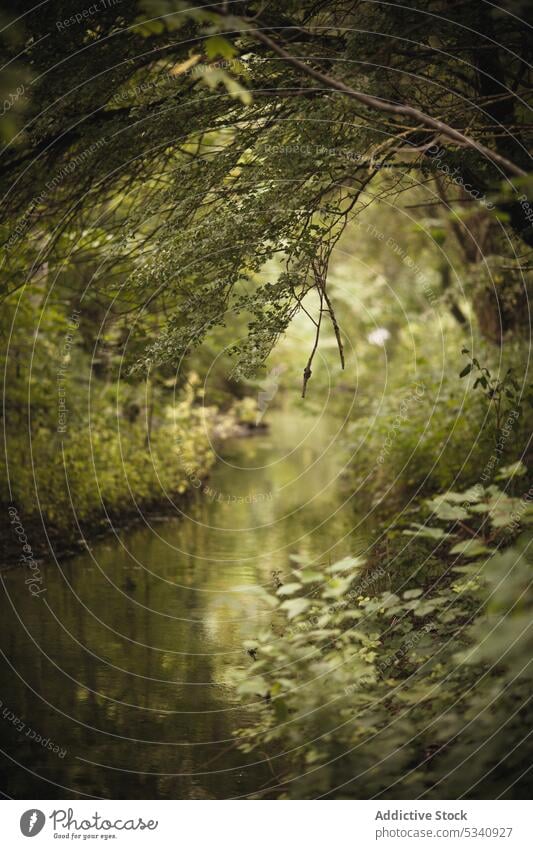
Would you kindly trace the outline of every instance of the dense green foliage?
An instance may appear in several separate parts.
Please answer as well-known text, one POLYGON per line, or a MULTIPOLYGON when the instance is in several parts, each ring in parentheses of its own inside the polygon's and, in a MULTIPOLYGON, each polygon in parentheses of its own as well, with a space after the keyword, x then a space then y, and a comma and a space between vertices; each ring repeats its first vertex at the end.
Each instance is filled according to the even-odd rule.
MULTIPOLYGON (((2 176, 9 212, 4 231, 5 289, 23 284, 45 260, 58 286, 71 263, 87 268, 88 299, 100 298, 116 314, 137 305, 141 317, 134 330, 142 335, 150 312, 167 313, 166 330, 138 357, 141 363, 178 360, 237 309, 249 317, 248 343, 238 343, 247 373, 260 365, 310 292, 317 294, 335 322, 325 285, 331 252, 349 220, 375 198, 390 205, 410 187, 425 185, 425 202, 445 202, 439 217, 445 217, 448 196, 460 203, 450 220, 466 259, 486 273, 483 256, 504 246, 511 257, 533 241, 527 198, 528 95, 530 47, 514 7, 507 12, 473 1, 449 10, 447 3, 393 5, 295 2, 247 3, 205 7, 159 0, 104 8, 86 23, 73 21, 70 4, 52 4, 21 22, 7 48, 14 56, 22 45, 29 60, 13 64, 37 72, 21 126, 4 153, 2 176), (363 92, 419 111, 409 119, 359 100, 350 94, 363 92), (456 145, 446 127, 458 133, 463 115, 468 114, 468 142, 456 145), (348 95, 317 81, 315 72, 344 85, 348 95), (434 116, 437 108, 441 132, 415 116, 434 116), (472 198, 481 201, 473 221, 470 214, 472 198), (266 263, 273 256, 282 260, 273 270, 266 263), (489 49, 498 31, 498 50, 489 49), (294 65, 294 55, 310 61, 294 65)), ((519 270, 518 290, 510 274, 498 293, 499 317, 492 318, 491 333, 513 328, 523 317, 524 281, 519 270)), ((428 235, 438 241, 441 224, 437 219, 428 235)))
MULTIPOLYGON (((329 567, 298 562, 291 580, 279 587, 276 598, 269 598, 277 626, 275 641, 269 629, 247 645, 258 658, 240 688, 245 698, 269 697, 258 707, 257 732, 273 753, 283 752, 277 772, 283 796, 310 799, 323 794, 338 798, 388 796, 394 798, 458 798, 464 793, 477 798, 493 798, 501 793, 527 798, 531 746, 527 738, 531 720, 531 603, 530 582, 531 562, 525 537, 503 553, 496 552, 521 525, 533 524, 531 501, 507 497, 495 486, 473 488, 463 493, 449 492, 430 502, 427 520, 410 532, 417 544, 395 544, 387 557, 365 567, 361 559, 347 558, 329 567)), ((246 752, 253 748, 248 729, 241 732, 241 745, 246 752)))
MULTIPOLYGON (((342 479, 345 489, 368 506, 376 534, 368 556, 330 564, 302 561, 266 601, 273 623, 246 647, 254 664, 240 685, 242 697, 258 701, 254 725, 237 735, 244 752, 266 748, 277 777, 276 794, 288 797, 448 796, 527 795, 525 772, 531 753, 523 730, 531 725, 530 615, 531 383, 529 364, 533 228, 530 145, 531 41, 522 20, 526 4, 405 0, 402 4, 301 0, 193 5, 177 0, 134 0, 78 17, 70 2, 47 4, 8 27, 2 45, 11 69, 3 84, 1 184, 4 213, 0 227, 2 320, 6 497, 23 515, 76 537, 76 523, 175 498, 197 486, 213 462, 211 438, 235 422, 257 425, 257 391, 273 399, 278 385, 263 387, 267 368, 285 369, 292 402, 315 414, 327 392, 346 426, 341 437, 353 454, 342 479)), ((21 4, 8 1, 3 12, 8 24, 21 4)))
MULTIPOLYGON (((6 398, 6 449, 2 458, 2 477, 9 482, 9 502, 17 504, 27 519, 41 514, 47 525, 76 535, 75 521, 93 519, 105 512, 115 514, 162 500, 164 492, 169 499, 191 489, 191 481, 205 476, 214 458, 209 437, 217 420, 217 408, 203 406, 198 400, 199 378, 190 372, 188 385, 176 389, 174 380, 151 379, 137 383, 120 380, 120 362, 95 363, 83 343, 83 330, 79 311, 72 311, 68 319, 61 307, 46 305, 36 329, 33 324, 42 289, 20 303, 16 317, 16 331, 11 337, 3 363, 9 388, 6 398)), ((3 337, 7 340, 15 318, 13 311, 5 309, 2 320, 3 337)))

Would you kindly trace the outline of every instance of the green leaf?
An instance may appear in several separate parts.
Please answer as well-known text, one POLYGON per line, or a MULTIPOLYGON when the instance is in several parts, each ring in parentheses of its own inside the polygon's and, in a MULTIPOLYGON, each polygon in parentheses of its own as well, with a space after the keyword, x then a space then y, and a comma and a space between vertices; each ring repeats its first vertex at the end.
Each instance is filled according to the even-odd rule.
POLYGON ((309 563, 309 556, 307 555, 292 554, 288 557, 291 561, 301 565, 308 565, 309 563))
POLYGON ((244 88, 240 83, 224 71, 214 66, 200 66, 194 69, 197 74, 197 78, 207 85, 211 90, 215 90, 218 85, 222 84, 233 99, 240 99, 245 105, 249 105, 252 101, 252 97, 249 91, 244 88))
POLYGON ((424 617, 434 612, 437 608, 446 602, 442 599, 438 599, 434 598, 432 599, 422 600, 414 612, 414 615, 418 617, 424 617))
POLYGON ((527 469, 521 460, 501 468, 499 472, 496 477, 496 479, 501 480, 505 480, 509 479, 526 474, 527 469))
POLYGON ((268 684, 262 676, 253 676, 246 679, 239 684, 236 691, 241 695, 253 695, 264 696, 268 691, 268 684))
POLYGON ((478 540, 473 538, 459 542, 453 546, 450 553, 453 554, 459 554, 466 558, 473 558, 485 554, 490 554, 493 550, 488 547, 478 540))
POLYGON ((264 590, 259 596, 260 600, 266 604, 273 609, 277 607, 279 602, 277 598, 264 590))
POLYGON ((453 506, 445 501, 440 501, 439 499, 435 499, 428 502, 428 504, 438 518, 447 521, 451 521, 464 520, 468 518, 468 513, 463 507, 453 506))
POLYGON ((406 530, 402 532, 404 535, 413 536, 419 536, 425 538, 437 540, 446 538, 451 535, 440 528, 432 528, 415 523, 411 526, 416 530, 406 530))
POLYGON ((437 496, 432 500, 434 504, 445 502, 462 503, 467 500, 472 501, 479 500, 479 493, 474 486, 464 493, 460 493, 452 491, 448 491, 437 496))
POLYGON ((281 605, 281 609, 287 610, 287 619, 290 621, 310 607, 312 603, 308 600, 303 598, 295 598, 297 599, 286 600, 281 605))
POLYGON ((406 599, 412 599, 417 598, 422 595, 423 591, 422 589, 410 589, 412 590, 408 590, 403 593, 403 598, 406 599))
POLYGON ((220 56, 225 59, 232 59, 238 52, 234 46, 225 38, 219 35, 215 35, 208 38, 205 42, 204 47, 207 58, 211 61, 220 56))
POLYGON ((336 577, 330 580, 323 594, 325 598, 339 598, 345 594, 349 588, 352 582, 352 578, 350 576, 346 577, 336 577))
POLYGON ((360 556, 358 557, 346 557, 331 566, 328 567, 326 571, 333 574, 354 569, 365 564, 365 558, 360 556))
POLYGON ((305 570, 298 574, 302 584, 306 584, 310 583, 317 582, 324 580, 324 573, 316 571, 310 570, 305 570))
POLYGON ((282 596, 291 595, 302 588, 302 584, 295 582, 284 584, 277 590, 277 595, 282 596))
POLYGON ((472 371, 473 367, 474 367, 472 363, 468 363, 460 373, 458 377, 462 378, 466 376, 472 371))
POLYGON ((244 105, 250 105, 253 99, 251 93, 236 80, 226 74, 224 79, 224 83, 229 95, 234 99, 240 99, 244 105))
POLYGON ((461 496, 464 502, 468 502, 471 503, 480 501, 484 494, 484 487, 478 484, 478 485, 471 487, 463 493, 461 496))
POLYGON ((520 499, 516 498, 511 498, 500 492, 490 498, 489 507, 489 512, 491 524, 495 528, 502 528, 511 525, 515 520, 517 516, 524 512, 520 510, 521 504, 520 499))

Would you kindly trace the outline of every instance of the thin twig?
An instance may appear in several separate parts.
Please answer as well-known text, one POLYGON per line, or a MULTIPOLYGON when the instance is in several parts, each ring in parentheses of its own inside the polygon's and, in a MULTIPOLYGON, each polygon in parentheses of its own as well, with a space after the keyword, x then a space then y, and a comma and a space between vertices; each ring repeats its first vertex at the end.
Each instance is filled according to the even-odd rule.
POLYGON ((305 398, 306 392, 307 384, 312 374, 311 366, 318 346, 323 310, 323 297, 322 290, 319 288, 320 306, 320 310, 317 324, 314 344, 305 368, 304 369, 303 375, 302 398, 305 398))

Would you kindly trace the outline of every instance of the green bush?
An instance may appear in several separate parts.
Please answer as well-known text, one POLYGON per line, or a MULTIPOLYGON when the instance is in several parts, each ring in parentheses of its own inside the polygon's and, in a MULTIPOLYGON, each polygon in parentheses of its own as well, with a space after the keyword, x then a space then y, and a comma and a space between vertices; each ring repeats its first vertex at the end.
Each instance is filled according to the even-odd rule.
POLYGON ((527 493, 513 499, 493 486, 463 493, 447 493, 428 505, 431 519, 407 532, 407 544, 419 537, 438 546, 442 568, 438 580, 428 581, 421 569, 414 584, 385 564, 368 569, 360 558, 347 558, 323 570, 300 563, 291 581, 280 586, 276 596, 264 599, 273 610, 277 639, 268 628, 245 647, 257 658, 239 687, 244 700, 253 702, 255 724, 239 731, 239 746, 246 752, 266 751, 280 781, 284 798, 313 798, 324 794, 337 798, 369 798, 377 794, 391 798, 457 798, 464 794, 472 798, 521 797, 528 794, 525 777, 533 752, 527 735, 533 718, 530 696, 533 681, 531 616, 533 607, 528 535, 515 539, 520 527, 533 522, 533 512, 527 493), (392 590, 380 591, 385 573, 392 590), (514 538, 514 547, 499 550, 514 538))

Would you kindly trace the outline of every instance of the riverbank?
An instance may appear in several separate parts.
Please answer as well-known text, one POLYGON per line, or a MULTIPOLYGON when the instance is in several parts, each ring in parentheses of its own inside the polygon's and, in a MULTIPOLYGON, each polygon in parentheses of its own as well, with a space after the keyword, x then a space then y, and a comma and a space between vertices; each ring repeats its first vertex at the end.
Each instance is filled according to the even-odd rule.
POLYGON ((107 516, 103 518, 97 515, 84 521, 78 525, 75 521, 69 526, 56 527, 49 525, 45 526, 40 518, 32 517, 24 521, 15 505, 10 505, 6 509, 9 519, 7 526, 3 526, 0 535, 0 544, 3 554, 3 560, 0 566, 0 572, 27 565, 27 558, 30 553, 33 560, 38 563, 47 558, 53 557, 61 559, 73 557, 85 550, 94 542, 101 540, 118 531, 122 532, 136 526, 145 519, 154 521, 160 518, 166 520, 180 512, 194 495, 191 489, 184 493, 175 495, 171 504, 167 498, 139 504, 136 508, 106 511, 107 516), (23 530, 17 533, 12 529, 15 524, 23 530), (25 544, 31 551, 24 551, 25 544), (14 516, 10 511, 16 511, 14 516))
MULTIPOLYGON (((123 470, 125 486, 113 500, 103 500, 88 513, 74 514, 68 522, 64 513, 59 523, 49 516, 45 508, 41 515, 28 513, 24 506, 15 502, 3 504, 2 511, 6 517, 0 528, 0 543, 3 554, 0 572, 28 564, 28 559, 38 563, 52 555, 58 558, 72 557, 85 550, 90 544, 115 532, 128 530, 145 519, 156 520, 160 517, 166 520, 181 515, 197 491, 207 483, 217 454, 228 440, 252 438, 267 431, 267 425, 263 422, 259 428, 252 423, 240 420, 238 411, 230 410, 224 414, 212 412, 209 417, 209 429, 191 427, 183 437, 168 439, 164 445, 157 444, 157 432, 149 447, 147 456, 151 457, 154 446, 167 451, 174 463, 166 463, 167 470, 173 465, 179 476, 173 475, 174 490, 166 490, 155 468, 150 488, 157 494, 136 498, 136 493, 129 485, 128 469, 123 470)), ((75 512, 76 500, 68 503, 70 514, 75 512)), ((95 491, 99 493, 99 481, 95 479, 95 491)), ((70 494, 71 488, 67 487, 66 492, 70 494)))

